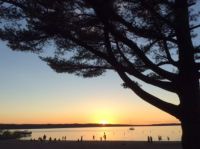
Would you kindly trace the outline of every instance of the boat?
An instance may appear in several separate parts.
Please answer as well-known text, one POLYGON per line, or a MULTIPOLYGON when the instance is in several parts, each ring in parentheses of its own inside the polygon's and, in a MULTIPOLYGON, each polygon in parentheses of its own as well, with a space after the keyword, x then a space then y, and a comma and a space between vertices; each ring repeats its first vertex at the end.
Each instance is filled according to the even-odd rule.
POLYGON ((130 127, 129 130, 136 130, 132 127, 130 127))
POLYGON ((21 131, 16 131, 14 132, 22 135, 31 135, 33 133, 30 131, 25 130, 21 131))
POLYGON ((15 139, 19 139, 24 137, 28 137, 31 136, 32 132, 30 131, 25 131, 27 130, 21 131, 10 131, 6 130, 0 133, 0 140, 6 140, 15 139))
POLYGON ((21 137, 26 137, 31 136, 32 132, 30 131, 25 130, 21 131, 16 131, 13 133, 21 137))

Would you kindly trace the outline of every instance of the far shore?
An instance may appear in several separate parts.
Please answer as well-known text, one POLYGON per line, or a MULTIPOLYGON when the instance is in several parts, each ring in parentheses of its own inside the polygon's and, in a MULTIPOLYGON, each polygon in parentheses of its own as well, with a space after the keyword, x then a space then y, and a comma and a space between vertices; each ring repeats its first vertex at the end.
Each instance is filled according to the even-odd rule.
POLYGON ((174 142, 170 141, 164 142, 156 142, 150 143, 142 141, 85 141, 81 142, 73 141, 51 141, 53 142, 45 141, 28 141, 12 140, 8 140, 6 141, 0 141, 0 148, 3 149, 182 149, 181 144, 181 142, 174 142))
POLYGON ((85 124, 80 124, 74 123, 76 124, 0 124, 0 129, 35 129, 52 128, 74 128, 91 127, 136 127, 140 126, 138 127, 147 126, 176 126, 181 124, 179 123, 169 123, 153 124, 140 125, 126 124, 97 124, 93 123, 85 124))

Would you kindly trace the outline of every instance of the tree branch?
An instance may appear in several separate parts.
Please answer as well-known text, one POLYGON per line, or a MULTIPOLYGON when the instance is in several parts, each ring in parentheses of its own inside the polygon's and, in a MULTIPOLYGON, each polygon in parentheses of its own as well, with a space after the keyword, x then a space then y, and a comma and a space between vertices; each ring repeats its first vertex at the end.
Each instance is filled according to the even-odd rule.
POLYGON ((178 63, 177 63, 173 60, 169 51, 168 44, 167 46, 167 41, 165 40, 163 40, 164 49, 167 56, 167 58, 172 65, 177 66, 178 66, 178 63))
POLYGON ((146 66, 148 67, 158 74, 166 78, 171 81, 176 80, 177 76, 174 74, 164 70, 158 67, 147 58, 143 51, 138 47, 136 43, 135 43, 131 40, 127 38, 122 35, 111 26, 109 26, 109 30, 116 38, 118 40, 122 42, 128 46, 132 49, 133 49, 135 53, 136 53, 138 57, 142 59, 146 66))
POLYGON ((155 16, 160 20, 161 20, 167 24, 168 25, 172 27, 173 29, 175 26, 175 25, 164 17, 162 16, 151 7, 148 3, 149 2, 143 2, 145 1, 141 0, 142 5, 145 7, 147 8, 145 9, 148 9, 153 15, 154 13, 154 17, 155 16))
POLYGON ((76 38, 75 38, 68 33, 67 35, 66 32, 60 31, 59 32, 63 38, 70 39, 70 40, 78 45, 83 47, 88 50, 92 53, 100 57, 101 58, 106 59, 104 60, 108 60, 108 56, 104 53, 94 49, 94 48, 90 46, 86 43, 76 38))
POLYGON ((147 83, 161 88, 172 92, 175 92, 174 84, 171 82, 165 82, 153 79, 147 76, 146 76, 137 70, 134 66, 128 59, 121 51, 119 45, 118 47, 118 43, 115 44, 117 44, 117 48, 120 54, 126 63, 127 63, 128 67, 128 68, 123 66, 123 65, 119 63, 120 67, 122 67, 123 70, 131 75, 132 75, 137 78, 147 83))
MULTIPOLYGON (((125 56, 121 51, 122 50, 118 49, 119 52, 124 59, 128 65, 130 67, 126 67, 124 66, 119 62, 118 62, 114 55, 112 51, 112 48, 110 43, 108 31, 106 30, 106 26, 104 31, 105 37, 105 44, 108 50, 108 51, 110 58, 108 61, 109 63, 115 67, 115 69, 120 69, 122 71, 127 72, 132 75, 141 80, 149 84, 160 87, 160 88, 173 92, 175 92, 175 89, 173 84, 169 82, 164 82, 150 78, 150 77, 144 75, 136 69, 135 69, 133 65, 125 56)), ((118 45, 117 47, 119 48, 118 45)))
POLYGON ((163 61, 157 64, 155 65, 160 66, 170 64, 172 64, 168 61, 163 61))
POLYGON ((177 118, 181 117, 180 116, 180 112, 178 108, 178 106, 166 102, 161 100, 158 98, 150 94, 145 91, 140 87, 139 87, 137 83, 132 81, 126 74, 119 70, 117 70, 117 71, 119 75, 126 84, 134 93, 147 102, 164 111, 168 113, 169 113, 177 118))
POLYGON ((153 41, 147 45, 142 48, 142 49, 144 52, 145 53, 149 52, 151 49, 159 40, 155 40, 153 41))
POLYGON ((74 63, 65 61, 64 60, 60 60, 52 58, 46 58, 40 57, 43 61, 47 62, 50 66, 52 68, 55 70, 60 73, 67 72, 71 70, 75 70, 79 71, 77 70, 90 69, 102 69, 113 70, 115 69, 111 66, 106 65, 102 66, 87 64, 83 64, 79 63, 79 64, 74 63))
POLYGON ((144 28, 140 29, 142 28, 137 27, 132 25, 132 23, 130 23, 125 20, 120 16, 116 14, 115 15, 116 22, 117 21, 121 23, 128 28, 128 30, 132 32, 136 35, 141 37, 148 38, 163 40, 167 40, 173 42, 173 43, 177 43, 177 41, 170 36, 171 37, 163 37, 161 33, 157 34, 156 35, 155 31, 144 28))
POLYGON ((200 27, 200 23, 199 25, 196 25, 190 28, 190 30, 193 30, 200 27))
POLYGON ((107 23, 104 30, 105 40, 105 44, 107 48, 110 58, 108 61, 115 67, 121 69, 119 70, 123 70, 147 83, 151 84, 152 85, 160 87, 166 90, 174 92, 175 90, 174 85, 171 84, 173 83, 168 82, 164 82, 157 80, 151 78, 146 76, 141 73, 136 69, 135 69, 133 65, 125 56, 121 51, 117 43, 117 48, 120 54, 128 65, 129 67, 127 68, 122 65, 122 64, 117 61, 112 51, 112 49, 109 38, 108 29, 107 30, 108 25, 107 23))

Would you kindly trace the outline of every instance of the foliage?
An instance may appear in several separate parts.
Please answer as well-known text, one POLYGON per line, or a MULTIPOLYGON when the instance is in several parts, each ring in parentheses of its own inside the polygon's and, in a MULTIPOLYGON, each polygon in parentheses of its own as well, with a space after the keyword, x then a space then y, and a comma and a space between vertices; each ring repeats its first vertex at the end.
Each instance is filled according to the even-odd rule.
MULTIPOLYGON (((0 0, 0 20, 1 24, 0 29, 0 38, 8 42, 8 46, 14 50, 35 52, 40 53, 48 50, 48 45, 52 44, 54 48, 54 55, 49 57, 41 57, 41 59, 57 72, 61 73, 65 72, 74 74, 85 77, 95 77, 101 75, 107 70, 113 70, 117 72, 123 81, 123 86, 131 89, 144 100, 166 112, 174 116, 183 122, 189 121, 197 126, 200 122, 200 112, 197 110, 200 109, 199 99, 200 57, 199 44, 194 40, 199 40, 196 31, 200 26, 198 22, 199 15, 196 0, 28 0, 0 0), (180 101, 180 105, 175 105, 164 101, 152 95, 143 89, 137 80, 139 80, 146 83, 177 94, 180 101)), ((200 138, 200 137, 193 136, 187 138, 200 138)))

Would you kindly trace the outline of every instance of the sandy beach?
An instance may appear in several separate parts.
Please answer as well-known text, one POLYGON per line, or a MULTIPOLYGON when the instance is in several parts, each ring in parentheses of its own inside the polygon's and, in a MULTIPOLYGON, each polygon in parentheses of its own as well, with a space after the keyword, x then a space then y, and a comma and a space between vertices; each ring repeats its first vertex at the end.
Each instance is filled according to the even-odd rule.
POLYGON ((33 141, 0 141, 0 148, 3 149, 182 149, 181 144, 180 142, 157 142, 149 143, 141 141, 142 142, 132 141, 107 141, 103 142, 95 141, 85 141, 81 142, 69 141, 61 141, 53 142, 45 141, 47 142, 33 141))

